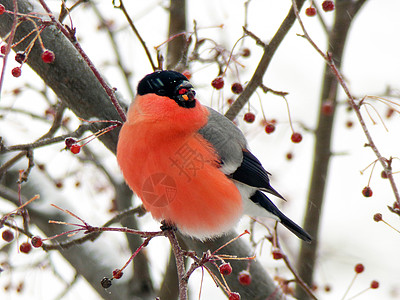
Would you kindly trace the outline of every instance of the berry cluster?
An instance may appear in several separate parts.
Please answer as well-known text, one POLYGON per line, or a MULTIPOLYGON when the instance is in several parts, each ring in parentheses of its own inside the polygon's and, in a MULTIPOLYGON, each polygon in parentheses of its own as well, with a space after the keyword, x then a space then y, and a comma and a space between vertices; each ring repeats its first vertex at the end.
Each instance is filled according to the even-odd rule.
MULTIPOLYGON (((11 71, 12 76, 16 77, 16 78, 21 76, 21 70, 22 66, 28 59, 28 57, 36 41, 38 41, 42 51, 41 57, 43 62, 47 64, 52 64, 55 60, 55 55, 53 51, 46 49, 40 36, 41 32, 47 25, 44 24, 35 28, 36 34, 31 34, 22 38, 21 40, 17 41, 8 41, 9 37, 5 38, 4 42, 9 44, 4 44, 0 46, 0 53, 4 55, 8 54, 10 49, 18 49, 21 45, 21 41, 26 41, 27 37, 31 36, 32 38, 29 42, 27 47, 21 51, 17 51, 15 55, 15 61, 20 64, 20 66, 14 67, 11 71), (7 47, 9 49, 7 52, 7 47)), ((10 12, 5 9, 4 5, 0 4, 0 15, 7 13, 13 14, 13 12, 10 12)), ((28 15, 20 20, 34 22, 28 15)))
MULTIPOLYGON (((322 4, 322 9, 326 12, 334 11, 335 7, 334 1, 328 0, 324 0, 322 4)), ((315 16, 317 13, 317 11, 315 7, 311 6, 305 10, 305 14, 310 17, 315 16)))
MULTIPOLYGON (((350 284, 350 285, 347 289, 347 291, 344 297, 342 298, 346 298, 345 297, 355 281, 359 274, 363 273, 365 270, 365 268, 363 264, 361 263, 357 263, 354 268, 355 274, 353 279, 350 284)), ((375 280, 371 281, 371 282, 369 287, 358 294, 357 294, 358 296, 367 291, 370 289, 375 289, 379 288, 379 282, 375 280)))
POLYGON ((79 142, 75 139, 71 137, 65 139, 65 149, 69 149, 73 154, 78 154, 80 151, 82 146, 76 143, 79 142))
MULTIPOLYGON (((43 244, 43 240, 39 236, 35 236, 31 238, 31 243, 25 242, 21 243, 19 248, 20 252, 27 254, 32 250, 32 246, 36 248, 41 247, 43 244)), ((9 229, 7 229, 2 232, 2 239, 7 242, 9 243, 13 241, 14 239, 14 233, 9 229)))

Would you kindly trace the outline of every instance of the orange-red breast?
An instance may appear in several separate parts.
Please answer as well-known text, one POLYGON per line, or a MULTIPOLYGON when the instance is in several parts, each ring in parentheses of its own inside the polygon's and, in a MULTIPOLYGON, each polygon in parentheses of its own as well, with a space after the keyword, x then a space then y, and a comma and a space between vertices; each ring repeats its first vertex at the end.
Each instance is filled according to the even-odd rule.
POLYGON ((176 71, 157 71, 146 76, 139 82, 136 97, 129 109, 126 123, 121 128, 117 149, 117 159, 127 184, 141 199, 146 210, 150 212, 154 218, 174 225, 184 234, 202 239, 220 235, 232 229, 244 213, 252 215, 266 215, 279 221, 301 239, 310 242, 311 238, 304 230, 284 215, 263 192, 269 193, 283 199, 283 197, 270 186, 268 174, 259 161, 247 148, 247 142, 241 131, 229 120, 217 112, 199 103, 195 96, 195 91, 186 77, 176 71))

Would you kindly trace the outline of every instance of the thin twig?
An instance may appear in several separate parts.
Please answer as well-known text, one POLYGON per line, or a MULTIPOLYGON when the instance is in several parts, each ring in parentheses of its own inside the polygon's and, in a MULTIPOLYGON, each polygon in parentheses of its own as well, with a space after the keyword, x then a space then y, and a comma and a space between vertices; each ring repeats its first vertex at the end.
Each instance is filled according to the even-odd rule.
POLYGON ((182 300, 187 300, 188 294, 187 295, 188 289, 188 281, 185 276, 185 264, 184 259, 183 252, 179 244, 175 234, 174 230, 169 229, 164 231, 165 236, 169 239, 173 251, 175 256, 178 275, 179 283, 179 299, 182 300))
MULTIPOLYGON (((17 16, 18 11, 18 7, 17 0, 13 0, 14 13, 14 17, 13 24, 11 30, 6 47, 6 49, 5 54, 3 59, 3 63, 0 80, 0 95, 2 94, 1 93, 4 81, 7 59, 11 50, 12 43, 14 39, 15 34, 18 21, 18 14, 17 16)), ((1 177, 1 172, 0 175, 1 177)))
MULTIPOLYGON (((296 281, 311 298, 317 300, 317 298, 312 292, 309 286, 305 283, 297 272, 294 267, 291 263, 286 254, 284 254, 282 250, 279 241, 277 233, 276 235, 275 233, 274 238, 275 246, 281 251, 283 255, 283 259, 287 267, 293 275, 294 276, 296 281)), ((275 232, 276 233, 276 229, 275 232)))
MULTIPOLYGON (((341 73, 336 66, 333 60, 332 55, 328 53, 326 54, 319 48, 311 38, 308 33, 300 17, 298 7, 297 9, 296 1, 292 0, 293 5, 295 10, 296 17, 301 27, 303 32, 303 36, 312 46, 323 58, 326 62, 330 68, 332 72, 337 79, 343 90, 348 97, 348 101, 355 113, 358 119, 364 133, 368 141, 369 146, 373 151, 377 157, 387 175, 389 180, 397 203, 400 205, 400 195, 398 189, 394 180, 393 175, 390 168, 388 168, 387 159, 381 155, 381 154, 372 138, 372 137, 362 116, 360 110, 341 73)), ((359 1, 360 3, 364 3, 366 1, 359 1)))
POLYGON ((106 20, 99 10, 96 5, 92 0, 91 2, 89 2, 94 12, 101 23, 101 26, 105 28, 109 38, 110 42, 111 45, 114 52, 114 56, 117 64, 121 72, 125 82, 125 85, 128 90, 130 98, 133 99, 135 95, 134 90, 133 91, 132 86, 130 83, 130 74, 131 74, 124 66, 121 55, 120 50, 121 47, 117 44, 115 36, 115 32, 110 28, 112 27, 108 25, 106 20))
POLYGON ((145 42, 142 38, 135 26, 127 11, 126 10, 122 0, 119 0, 119 5, 117 6, 114 4, 115 7, 121 9, 121 10, 126 18, 131 28, 134 32, 135 34, 138 38, 144 49, 150 63, 153 70, 154 71, 156 71, 158 69, 155 65, 151 56, 150 52, 147 47, 145 42))
POLYGON ((53 22, 62 33, 71 41, 75 48, 80 54, 95 76, 106 92, 119 115, 123 122, 127 121, 126 120, 126 116, 124 111, 115 96, 115 90, 110 87, 87 55, 84 51, 79 43, 76 39, 75 34, 75 28, 71 28, 68 30, 55 18, 52 12, 45 2, 44 0, 39 0, 40 3, 45 10, 49 15, 49 16, 53 22))
MULTIPOLYGON (((265 73, 271 61, 273 56, 286 35, 294 23, 296 19, 292 6, 289 11, 286 17, 273 37, 268 45, 264 48, 264 52, 262 57, 252 77, 246 86, 244 90, 237 99, 228 110, 225 115, 228 119, 233 120, 249 100, 252 95, 258 87, 262 84, 262 80, 265 73)), ((305 0, 299 0, 299 8, 304 4, 305 0)))
MULTIPOLYGON (((90 130, 93 126, 93 124, 82 124, 73 132, 56 137, 52 138, 48 138, 40 139, 32 143, 16 145, 5 147, 0 151, 0 153, 16 151, 34 149, 45 146, 63 141, 67 138, 70 137, 79 137, 86 131, 90 130)), ((0 167, 0 174, 2 173, 4 165, 0 167)))

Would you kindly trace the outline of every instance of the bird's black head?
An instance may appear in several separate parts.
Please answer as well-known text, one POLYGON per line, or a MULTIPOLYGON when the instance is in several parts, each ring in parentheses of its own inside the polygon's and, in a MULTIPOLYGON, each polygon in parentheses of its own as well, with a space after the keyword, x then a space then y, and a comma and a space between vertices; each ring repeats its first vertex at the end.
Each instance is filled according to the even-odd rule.
POLYGON ((178 72, 165 70, 166 71, 157 71, 153 73, 146 75, 139 83, 137 89, 137 94, 142 95, 153 93, 162 96, 168 97, 174 100, 179 106, 187 108, 193 108, 196 102, 195 99, 195 92, 192 85, 185 76, 178 72))

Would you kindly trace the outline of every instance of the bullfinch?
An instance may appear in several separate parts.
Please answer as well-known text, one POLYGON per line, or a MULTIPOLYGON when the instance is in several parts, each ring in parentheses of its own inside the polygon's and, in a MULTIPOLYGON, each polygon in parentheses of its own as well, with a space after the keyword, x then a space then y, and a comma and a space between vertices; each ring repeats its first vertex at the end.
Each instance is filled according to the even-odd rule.
POLYGON ((168 224, 175 226, 184 234, 201 239, 217 237, 231 230, 244 213, 253 216, 268 216, 280 222, 302 240, 310 243, 311 239, 309 234, 283 214, 272 202, 265 193, 284 199, 270 184, 267 172, 256 157, 248 149, 246 140, 240 129, 224 116, 212 109, 201 104, 196 98, 196 92, 186 77, 179 72, 166 70, 152 73, 144 77, 138 84, 136 97, 129 109, 126 121, 121 128, 117 149, 117 160, 127 184, 141 199, 145 208, 156 220, 163 220, 168 224))

